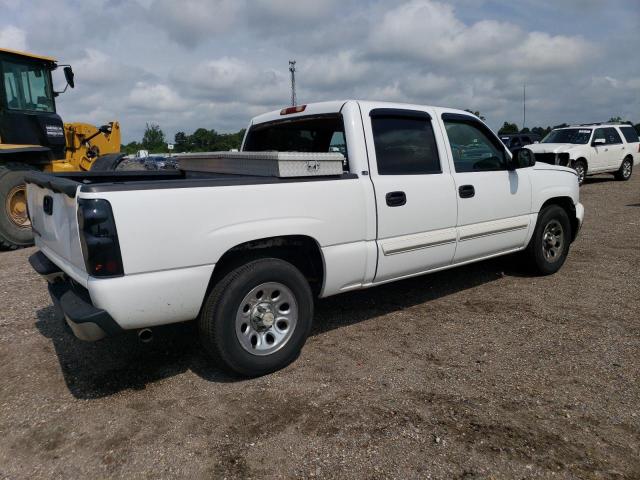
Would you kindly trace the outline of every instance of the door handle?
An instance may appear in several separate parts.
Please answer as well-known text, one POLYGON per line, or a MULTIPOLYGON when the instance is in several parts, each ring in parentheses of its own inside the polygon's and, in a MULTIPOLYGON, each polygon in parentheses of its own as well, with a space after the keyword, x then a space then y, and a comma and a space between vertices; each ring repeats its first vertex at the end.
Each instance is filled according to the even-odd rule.
POLYGON ((459 187, 459 194, 460 198, 470 198, 474 196, 475 194, 475 189, 473 185, 464 185, 459 187))
POLYGON ((406 204, 406 196, 405 192, 399 191, 391 192, 386 194, 386 201, 387 205, 391 207, 395 207, 402 206, 406 204))

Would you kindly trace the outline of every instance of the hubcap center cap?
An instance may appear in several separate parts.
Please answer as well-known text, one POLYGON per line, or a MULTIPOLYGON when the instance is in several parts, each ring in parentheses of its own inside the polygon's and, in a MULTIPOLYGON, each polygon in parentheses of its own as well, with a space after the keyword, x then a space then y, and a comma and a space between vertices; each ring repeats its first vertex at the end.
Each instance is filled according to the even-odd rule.
POLYGON ((275 321, 275 316, 273 312, 272 307, 270 303, 263 302, 258 304, 253 307, 251 315, 251 321, 255 330, 259 331, 263 331, 267 330, 272 327, 275 321))

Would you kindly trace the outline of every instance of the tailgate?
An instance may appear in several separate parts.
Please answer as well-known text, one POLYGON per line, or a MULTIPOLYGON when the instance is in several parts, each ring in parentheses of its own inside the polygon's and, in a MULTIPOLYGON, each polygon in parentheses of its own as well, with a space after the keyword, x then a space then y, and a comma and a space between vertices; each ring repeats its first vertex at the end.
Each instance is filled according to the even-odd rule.
POLYGON ((26 176, 28 209, 34 234, 35 243, 49 258, 74 279, 82 283, 86 283, 86 270, 79 238, 78 228, 76 191, 81 184, 65 178, 39 173, 35 173, 26 176))

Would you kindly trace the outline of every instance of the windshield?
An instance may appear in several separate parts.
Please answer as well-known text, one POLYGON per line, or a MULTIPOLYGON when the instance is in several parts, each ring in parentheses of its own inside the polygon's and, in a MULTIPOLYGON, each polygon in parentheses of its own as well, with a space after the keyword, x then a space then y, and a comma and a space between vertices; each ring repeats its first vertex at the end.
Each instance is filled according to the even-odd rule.
POLYGON ((7 107, 11 110, 36 111, 43 112, 54 112, 54 105, 49 70, 42 65, 29 63, 21 63, 10 61, 2 61, 3 83, 7 107))
POLYGON ((559 143, 582 144, 586 144, 590 140, 592 129, 580 129, 577 128, 573 129, 560 129, 551 131, 540 143, 559 143))

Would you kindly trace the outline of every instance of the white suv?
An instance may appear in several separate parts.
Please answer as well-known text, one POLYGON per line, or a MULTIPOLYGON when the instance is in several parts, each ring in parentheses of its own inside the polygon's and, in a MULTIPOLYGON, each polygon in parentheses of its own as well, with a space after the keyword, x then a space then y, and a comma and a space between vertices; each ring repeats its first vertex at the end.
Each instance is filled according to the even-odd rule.
POLYGON ((546 163, 573 167, 578 174, 580 185, 586 176, 602 173, 612 173, 620 180, 627 180, 631 177, 633 166, 640 162, 640 146, 638 134, 633 126, 625 124, 587 124, 555 129, 548 134, 540 143, 530 145, 526 147, 534 153, 536 161, 546 163))

